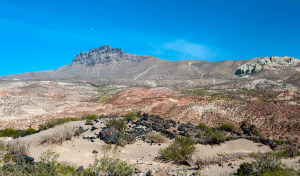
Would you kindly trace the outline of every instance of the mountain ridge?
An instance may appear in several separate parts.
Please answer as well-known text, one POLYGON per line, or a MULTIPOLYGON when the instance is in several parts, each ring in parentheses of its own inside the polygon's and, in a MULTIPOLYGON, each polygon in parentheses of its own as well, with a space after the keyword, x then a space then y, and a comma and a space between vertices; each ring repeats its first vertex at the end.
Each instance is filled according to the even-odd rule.
POLYGON ((156 57, 144 55, 140 56, 133 54, 129 54, 118 48, 113 48, 108 45, 105 45, 98 48, 91 49, 90 51, 82 52, 76 55, 69 65, 66 65, 53 70, 34 72, 29 72, 21 74, 8 75, 0 78, 3 79, 24 79, 47 78, 73 78, 77 77, 82 78, 88 78, 92 77, 97 78, 109 78, 140 80, 176 80, 199 79, 226 79, 230 80, 235 79, 240 79, 240 77, 253 77, 270 79, 275 80, 281 80, 300 71, 299 66, 299 60, 292 57, 258 57, 246 60, 231 60, 214 62, 199 60, 187 60, 173 61, 163 60, 156 57), (270 64, 274 64, 276 60, 280 60, 280 58, 293 60, 293 62, 297 61, 293 68, 288 65, 283 65, 277 68, 267 69, 265 63, 263 69, 256 71, 252 71, 255 64, 262 62, 263 59, 267 60, 271 60, 270 64), (255 74, 244 74, 250 72, 255 74), (238 71, 239 69, 244 71, 238 71))

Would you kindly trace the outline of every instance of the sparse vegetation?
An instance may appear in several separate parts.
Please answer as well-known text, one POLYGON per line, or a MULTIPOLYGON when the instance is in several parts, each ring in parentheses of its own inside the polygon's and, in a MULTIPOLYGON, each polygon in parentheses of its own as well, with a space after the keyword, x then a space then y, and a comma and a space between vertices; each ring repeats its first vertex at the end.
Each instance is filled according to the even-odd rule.
POLYGON ((167 141, 168 140, 165 136, 158 132, 152 132, 148 133, 145 135, 147 140, 156 142, 163 143, 167 141))
POLYGON ((133 121, 139 118, 133 113, 129 113, 124 116, 124 120, 129 121, 133 121))
POLYGON ((201 123, 197 125, 196 128, 197 129, 203 130, 204 131, 208 129, 209 128, 205 125, 207 124, 201 123))
POLYGON ((256 133, 252 135, 255 136, 263 138, 263 135, 259 134, 260 133, 256 133))
POLYGON ((37 142, 41 145, 50 145, 48 144, 55 145, 61 145, 64 141, 68 140, 72 140, 76 133, 76 131, 79 129, 76 127, 68 127, 66 126, 65 128, 57 131, 50 135, 41 136, 41 139, 37 142))
POLYGON ((36 133, 36 130, 30 127, 29 129, 28 127, 28 129, 24 131, 24 135, 25 134, 29 133, 30 135, 34 133, 35 131, 36 133))
POLYGON ((0 136, 5 137, 13 137, 17 135, 21 135, 21 132, 18 131, 11 128, 6 128, 6 129, 0 132, 0 136))
POLYGON ((118 131, 122 131, 126 129, 127 127, 125 120, 121 119, 111 118, 113 119, 106 120, 105 122, 105 126, 107 127, 114 126, 118 131))
POLYGON ((219 154, 217 154, 217 156, 210 155, 202 157, 200 157, 198 156, 195 161, 195 163, 198 167, 198 168, 202 169, 206 166, 208 166, 214 164, 222 164, 232 160, 238 159, 242 159, 246 157, 248 157, 248 153, 242 152, 237 152, 237 153, 219 154))
POLYGON ((183 163, 187 163, 192 159, 192 155, 194 154, 196 150, 195 145, 195 141, 192 139, 188 137, 181 136, 177 136, 175 139, 175 141, 166 148, 164 149, 160 149, 158 153, 162 158, 168 161, 171 160, 179 164, 183 163))
POLYGON ((250 155, 250 156, 254 158, 255 161, 254 161, 250 163, 242 163, 237 171, 238 176, 239 175, 247 175, 268 176, 278 175, 282 176, 294 176, 299 175, 299 165, 298 168, 292 167, 287 167, 286 165, 282 164, 280 160, 280 156, 277 154, 273 152, 262 153, 258 152, 259 153, 254 153, 250 155))
POLYGON ((206 137, 205 138, 207 142, 207 143, 212 144, 219 144, 225 141, 226 139, 225 135, 217 130, 214 130, 214 131, 210 129, 207 129, 205 133, 202 135, 206 137))
POLYGON ((226 124, 222 124, 219 128, 226 131, 231 132, 236 129, 234 127, 233 125, 226 124))
POLYGON ((132 144, 136 142, 136 136, 133 132, 133 134, 125 134, 125 132, 124 131, 120 131, 118 134, 118 139, 116 143, 119 146, 123 147, 128 144, 132 144))
POLYGON ((79 121, 83 119, 81 118, 72 118, 71 117, 67 118, 53 119, 47 121, 43 124, 40 124, 39 127, 39 131, 42 131, 53 127, 57 125, 66 123, 72 121, 79 121))
POLYGON ((39 127, 39 131, 41 131, 54 127, 54 126, 62 124, 73 121, 88 120, 100 119, 98 118, 100 117, 94 114, 85 114, 80 118, 74 118, 70 117, 57 119, 52 119, 47 121, 43 124, 40 124, 39 127))
POLYGON ((202 137, 201 133, 198 133, 194 136, 197 138, 201 138, 202 137))
POLYGON ((85 125, 92 125, 93 121, 89 119, 87 119, 85 123, 85 125))

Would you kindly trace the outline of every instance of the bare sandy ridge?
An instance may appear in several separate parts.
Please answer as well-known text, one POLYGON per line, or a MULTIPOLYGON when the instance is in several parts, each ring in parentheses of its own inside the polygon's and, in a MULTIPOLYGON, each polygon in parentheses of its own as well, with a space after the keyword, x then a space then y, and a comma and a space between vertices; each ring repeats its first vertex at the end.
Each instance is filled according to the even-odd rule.
MULTIPOLYGON (((35 161, 39 161, 39 157, 41 153, 51 149, 60 155, 57 161, 68 161, 77 165, 86 167, 90 164, 94 162, 95 158, 99 158, 103 156, 102 147, 105 143, 101 139, 96 139, 95 142, 82 138, 82 135, 87 136, 97 136, 93 133, 99 133, 105 125, 97 122, 94 126, 99 128, 93 132, 89 131, 83 133, 80 137, 76 138, 72 141, 68 141, 59 146, 46 146, 38 145, 37 141, 43 136, 51 134, 58 130, 65 128, 65 126, 81 126, 85 129, 90 128, 91 130, 91 125, 84 125, 85 121, 75 121, 60 125, 55 127, 35 134, 20 138, 21 141, 31 142, 30 152, 30 156, 35 158, 35 161), (97 150, 99 154, 92 154, 93 150, 97 150)), ((161 145, 155 144, 151 145, 148 143, 138 139, 135 144, 127 145, 123 148, 121 148, 120 159, 128 159, 132 163, 140 163, 135 166, 144 171, 170 168, 170 170, 174 170, 190 167, 184 166, 178 166, 171 163, 165 163, 156 159, 159 149, 166 148, 172 141, 172 139, 161 145)), ((237 152, 245 152, 247 153, 259 151, 265 152, 272 150, 267 146, 258 147, 256 143, 243 139, 233 141, 229 141, 223 144, 214 146, 197 144, 196 149, 197 151, 195 157, 199 156, 203 157, 210 156, 215 156, 219 153, 223 154, 237 152)), ((218 166, 211 166, 211 169, 206 168, 201 172, 210 175, 217 175, 226 171, 233 171, 239 168, 235 165, 233 169, 225 164, 223 168, 218 166)), ((239 164, 245 161, 242 160, 233 162, 233 164, 239 164)))

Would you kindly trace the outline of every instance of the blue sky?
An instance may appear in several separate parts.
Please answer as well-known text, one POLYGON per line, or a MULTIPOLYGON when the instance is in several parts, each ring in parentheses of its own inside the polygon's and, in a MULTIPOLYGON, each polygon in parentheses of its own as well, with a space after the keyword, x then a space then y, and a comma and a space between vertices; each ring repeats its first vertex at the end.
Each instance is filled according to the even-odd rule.
POLYGON ((264 56, 292 56, 300 59, 300 0, 231 0, 227 1, 221 0, 214 1, 202 0, 193 1, 189 0, 125 0, 119 1, 87 0, 83 1, 73 0, 44 0, 40 1, 32 0, 0 0, 0 53, 1 63, 0 76, 11 74, 54 69, 70 63, 77 53, 100 47, 107 44, 115 48, 122 48, 125 52, 140 55, 149 55, 158 57, 162 59, 175 61, 183 59, 192 59, 212 61, 249 59, 264 56))

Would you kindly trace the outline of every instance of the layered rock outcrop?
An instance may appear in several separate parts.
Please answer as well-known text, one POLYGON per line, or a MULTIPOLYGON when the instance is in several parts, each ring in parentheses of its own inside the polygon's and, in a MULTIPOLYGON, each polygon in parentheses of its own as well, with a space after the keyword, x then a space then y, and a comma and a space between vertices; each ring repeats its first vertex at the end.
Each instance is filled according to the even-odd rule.
POLYGON ((274 70, 277 68, 285 66, 295 67, 296 68, 300 66, 300 60, 293 57, 286 57, 288 56, 280 57, 276 57, 272 56, 270 57, 266 57, 261 59, 255 63, 247 63, 242 65, 236 70, 235 74, 238 75, 252 75, 257 73, 265 69, 274 70))
POLYGON ((79 65, 85 65, 88 67, 98 65, 98 64, 103 65, 108 65, 118 63, 118 64, 122 63, 133 62, 138 62, 142 59, 147 59, 151 57, 149 56, 138 56, 133 54, 125 53, 122 49, 116 48, 112 48, 112 47, 108 45, 101 46, 103 47, 92 49, 87 52, 82 52, 76 55, 72 62, 68 65, 70 66, 79 65))

